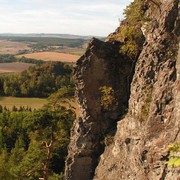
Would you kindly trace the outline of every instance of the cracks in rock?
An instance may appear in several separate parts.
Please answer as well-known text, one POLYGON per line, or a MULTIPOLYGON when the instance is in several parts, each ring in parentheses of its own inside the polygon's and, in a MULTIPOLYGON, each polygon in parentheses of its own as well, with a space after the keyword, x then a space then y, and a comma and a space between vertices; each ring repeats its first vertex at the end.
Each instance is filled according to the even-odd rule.
POLYGON ((143 162, 147 159, 147 155, 148 151, 146 150, 144 150, 141 155, 141 161, 143 162))
POLYGON ((159 180, 165 180, 167 173, 167 165, 165 165, 161 176, 159 180))
MULTIPOLYGON (((128 103, 129 101, 129 100, 131 92, 131 85, 133 77, 135 73, 135 69, 136 63, 138 61, 136 61, 132 63, 132 65, 131 69, 130 74, 127 78, 127 84, 128 88, 127 86, 128 92, 128 97, 129 95, 128 99, 128 103)), ((138 58, 137 57, 137 59, 138 59, 138 58)), ((129 104, 128 105, 129 107, 129 104)))
POLYGON ((180 130, 180 129, 179 129, 176 134, 174 140, 175 142, 179 134, 180 130))

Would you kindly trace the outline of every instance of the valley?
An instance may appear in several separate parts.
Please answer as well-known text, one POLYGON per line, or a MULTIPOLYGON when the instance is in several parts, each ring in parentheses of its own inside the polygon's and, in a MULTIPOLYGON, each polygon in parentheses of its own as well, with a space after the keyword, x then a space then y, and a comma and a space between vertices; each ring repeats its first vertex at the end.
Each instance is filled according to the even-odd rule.
POLYGON ((48 169, 50 179, 61 179, 65 164, 64 160, 67 154, 67 147, 69 143, 71 127, 75 118, 79 113, 77 103, 74 97, 74 84, 72 76, 72 66, 84 51, 83 44, 86 40, 82 39, 77 39, 72 36, 72 39, 67 38, 51 37, 20 37, 11 35, 11 37, 0 37, 0 179, 13 179, 17 177, 21 179, 29 179, 29 175, 33 179, 48 176, 44 174, 47 164, 52 164, 48 169), (49 150, 46 145, 51 148, 50 155, 47 154, 49 150), (4 154, 6 154, 7 160, 4 159, 4 154))
MULTIPOLYGON (((175 0, 122 0, 121 4, 115 1, 73 2, 68 1, 52 3, 52 1, 26 1, 16 2, 16 6, 11 2, 1 2, 4 9, 8 4, 13 10, 12 14, 15 18, 2 16, 3 20, 7 19, 7 22, 12 19, 9 27, 13 27, 14 32, 29 33, 32 34, 12 34, 3 32, 11 32, 11 28, 1 25, 0 42, 0 180, 110 180, 179 180, 180 166, 180 68, 180 56, 179 31, 180 27, 179 14, 179 2, 175 0), (108 30, 113 24, 113 17, 119 20, 119 25, 114 32, 108 30), (63 34, 50 34, 50 32, 62 32, 69 33, 86 34, 86 36, 63 34), (91 34, 102 35, 109 34, 106 38, 87 36, 91 34), (18 16, 15 6, 22 11, 18 16), (127 6, 124 10, 120 11, 123 4, 127 6), (24 26, 21 25, 20 21, 24 21, 24 26), (46 34, 38 32, 48 32, 46 34)), ((10 9, 6 9, 7 14, 10 9)), ((2 25, 4 21, 0 21, 2 25)))
MULTIPOLYGON (((48 86, 47 81, 48 76, 41 76, 42 81, 44 81, 44 85, 41 83, 39 78, 36 83, 34 79, 36 75, 29 75, 29 77, 25 77, 22 73, 26 72, 30 67, 34 67, 34 71, 38 69, 43 72, 48 65, 43 65, 44 63, 55 62, 68 63, 67 65, 62 63, 62 69, 58 72, 61 74, 61 70, 63 70, 63 66, 67 66, 70 68, 68 72, 70 76, 72 66, 71 64, 76 62, 80 55, 85 51, 85 47, 88 40, 88 38, 83 36, 63 35, 49 35, 43 34, 24 35, 8 34, 2 35, 1 33, 0 38, 0 87, 1 90, 0 103, 1 106, 10 109, 14 106, 18 108, 21 106, 25 107, 29 107, 33 109, 40 109, 44 105, 48 103, 47 99, 50 93, 43 95, 42 96, 43 92, 38 92, 41 88, 34 93, 27 89, 26 78, 32 78, 31 88, 36 86, 40 87, 46 85, 48 86), (17 93, 21 91, 22 87, 25 88, 25 95, 22 94, 23 97, 19 97, 17 93), (4 79, 9 79, 8 83, 3 84, 6 80, 4 79), (21 80, 15 80, 21 75, 21 80), (13 83, 13 86, 9 85, 13 83), (8 93, 3 93, 6 91, 8 93), (4 89, 7 88, 7 90, 4 89)), ((70 80, 66 80, 66 75, 62 75, 62 78, 55 83, 63 82, 62 86, 67 86, 69 81, 70 80)), ((52 76, 50 82, 54 81, 52 76)), ((50 88, 54 89, 52 83, 50 88)), ((51 73, 55 73, 52 70, 51 73)), ((46 90, 49 92, 51 90, 46 90)), ((38 70, 36 73, 38 74, 38 70)), ((61 86, 58 87, 61 88, 61 86)), ((55 90, 52 91, 55 92, 55 90)))

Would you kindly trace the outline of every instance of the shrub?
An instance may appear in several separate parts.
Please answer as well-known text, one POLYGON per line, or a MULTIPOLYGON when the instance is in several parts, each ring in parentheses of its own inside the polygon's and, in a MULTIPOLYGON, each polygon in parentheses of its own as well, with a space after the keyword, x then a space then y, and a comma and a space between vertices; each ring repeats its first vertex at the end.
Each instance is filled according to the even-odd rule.
POLYGON ((143 32, 142 34, 141 28, 144 22, 146 22, 146 18, 144 17, 145 9, 143 8, 143 4, 141 0, 136 0, 133 2, 124 10, 125 20, 121 22, 120 32, 118 33, 117 37, 120 41, 124 41, 124 45, 121 46, 120 51, 122 53, 128 56, 132 59, 137 58, 137 57, 139 53, 142 49, 142 46, 144 42, 143 32))
POLYGON ((110 110, 112 105, 116 103, 115 97, 115 93, 112 87, 106 86, 102 86, 104 87, 100 87, 99 90, 100 90, 102 95, 101 96, 101 106, 102 106, 104 110, 110 110))
POLYGON ((169 160, 167 164, 169 165, 167 166, 180 167, 180 142, 175 142, 177 143, 170 144, 168 148, 169 152, 170 150, 169 160))

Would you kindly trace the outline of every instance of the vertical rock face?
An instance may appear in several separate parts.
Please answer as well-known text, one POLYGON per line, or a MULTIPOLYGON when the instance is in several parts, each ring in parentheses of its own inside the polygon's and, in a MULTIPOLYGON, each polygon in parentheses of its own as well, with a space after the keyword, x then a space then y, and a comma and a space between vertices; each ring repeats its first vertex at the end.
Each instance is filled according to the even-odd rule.
POLYGON ((135 72, 131 86, 131 93, 128 113, 126 117, 118 123, 117 132, 114 139, 114 143, 107 147, 102 155, 96 171, 94 179, 97 180, 109 180, 113 179, 126 180, 144 180, 148 179, 159 180, 167 179, 172 180, 177 180, 179 177, 179 173, 178 169, 172 169, 167 167, 166 163, 168 159, 168 155, 167 148, 169 144, 180 140, 179 129, 180 131, 180 116, 179 69, 180 56, 177 57, 178 45, 177 41, 178 35, 176 29, 179 28, 178 9, 178 1, 175 0, 162 1, 160 14, 150 22, 149 30, 145 34, 147 39, 140 56, 136 64, 135 72))
MULTIPOLYGON (((71 136, 71 142, 69 146, 69 152, 66 164, 66 179, 73 180, 113 180, 161 180, 165 179, 172 180, 177 180, 180 172, 176 169, 167 167, 167 163, 169 155, 167 148, 170 143, 180 141, 180 134, 179 136, 180 125, 180 51, 178 56, 179 21, 178 10, 179 0, 163 0, 157 7, 153 6, 147 12, 151 18, 143 27, 142 29, 146 38, 142 51, 139 57, 134 70, 134 64, 125 56, 118 54, 121 44, 115 41, 107 42, 103 42, 93 39, 90 43, 85 54, 77 62, 74 72, 77 95, 82 113, 79 119, 75 121, 71 136), (102 143, 104 137, 116 124, 117 120, 121 120, 117 123, 117 130, 113 140, 104 149, 102 143), (125 117, 120 119, 119 117, 126 114, 127 108, 129 109, 125 117), (133 73, 133 79, 131 83, 131 81, 133 73)), ((145 1, 149 3, 154 1, 145 1)))
POLYGON ((130 74, 133 70, 133 63, 124 56, 119 54, 119 49, 120 43, 116 42, 103 42, 96 39, 92 39, 86 52, 77 62, 74 72, 75 82, 77 90, 77 95, 81 111, 81 117, 75 121, 71 136, 71 142, 69 146, 69 153, 66 165, 66 179, 77 180, 89 180, 93 178, 95 168, 97 165, 99 156, 102 152, 103 148, 102 142, 105 135, 113 126, 117 120, 124 112, 126 110, 129 97, 129 84, 131 80, 130 74))

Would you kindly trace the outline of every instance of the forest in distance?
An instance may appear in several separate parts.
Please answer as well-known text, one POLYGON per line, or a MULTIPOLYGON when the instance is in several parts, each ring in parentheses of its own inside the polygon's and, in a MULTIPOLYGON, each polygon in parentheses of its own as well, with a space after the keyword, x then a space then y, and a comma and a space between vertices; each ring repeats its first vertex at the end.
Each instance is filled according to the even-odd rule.
POLYGON ((73 84, 71 75, 72 69, 70 65, 59 62, 48 62, 42 64, 29 67, 29 69, 18 74, 4 74, 0 76, 0 89, 1 95, 5 96, 24 97, 47 97, 52 93, 56 91, 62 87, 65 86, 73 87, 73 84))
MULTIPOLYGON (((73 63, 60 62, 56 61, 46 61, 23 57, 20 58, 16 56, 18 54, 5 54, 0 54, 0 66, 5 63, 9 65, 16 63, 26 63, 31 65, 28 69, 18 72, 0 73, 0 179, 4 180, 25 179, 31 180, 42 178, 50 180, 58 180, 63 178, 64 167, 67 154, 67 147, 69 143, 70 136, 70 132, 73 122, 76 117, 76 110, 69 104, 74 101, 74 84, 72 76, 72 69, 73 63), (16 104, 10 107, 3 104, 5 98, 17 99, 20 101, 26 98, 27 104, 26 106, 16 106, 16 104), (33 108, 28 102, 28 97, 30 99, 39 98, 46 99, 46 103, 40 108, 33 108)), ((75 40, 70 43, 78 42, 78 40, 75 40)), ((70 48, 65 46, 62 48, 70 48)), ((47 42, 40 42, 45 44, 47 42)), ((22 38, 19 39, 23 42, 22 38)), ((66 42, 69 43, 70 39, 66 42)))

